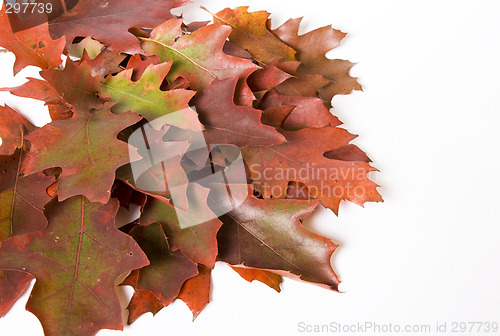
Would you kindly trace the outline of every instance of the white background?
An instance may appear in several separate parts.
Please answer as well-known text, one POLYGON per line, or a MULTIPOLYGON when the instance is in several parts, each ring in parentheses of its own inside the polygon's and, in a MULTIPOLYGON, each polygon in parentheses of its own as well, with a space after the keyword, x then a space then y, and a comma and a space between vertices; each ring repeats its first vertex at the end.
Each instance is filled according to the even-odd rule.
MULTIPOLYGON (((214 12, 229 6, 252 4, 251 10, 266 9, 272 13, 274 27, 291 17, 305 16, 303 32, 328 24, 349 33, 342 46, 331 53, 331 57, 348 59, 358 63, 352 70, 364 87, 364 92, 334 98, 335 113, 345 122, 347 129, 361 136, 354 142, 367 152, 381 172, 374 175, 386 203, 370 204, 363 208, 350 204, 342 204, 339 218, 326 210, 320 211, 308 226, 341 244, 333 259, 334 267, 343 281, 340 288, 344 293, 331 292, 312 285, 285 279, 280 295, 259 282, 248 283, 223 264, 218 264, 213 273, 212 301, 193 324, 189 309, 181 302, 176 302, 153 317, 148 313, 123 332, 104 330, 97 335, 308 335, 297 328, 300 321, 307 324, 352 323, 369 321, 381 324, 430 324, 434 329, 436 321, 447 322, 449 336, 452 321, 500 322, 500 222, 498 218, 500 195, 499 161, 500 81, 500 1, 355 1, 309 0, 305 1, 251 0, 205 0, 188 6, 187 21, 211 18, 198 7, 201 3, 214 12)), ((0 335, 42 336, 41 326, 32 314, 24 311, 27 294, 0 322, 0 335)), ((13 55, 0 54, 1 86, 13 86, 24 81, 11 79, 13 55)), ((36 119, 42 121, 40 105, 22 102, 2 93, 0 100, 15 106, 36 119)), ((24 71, 17 78, 30 72, 24 71)))

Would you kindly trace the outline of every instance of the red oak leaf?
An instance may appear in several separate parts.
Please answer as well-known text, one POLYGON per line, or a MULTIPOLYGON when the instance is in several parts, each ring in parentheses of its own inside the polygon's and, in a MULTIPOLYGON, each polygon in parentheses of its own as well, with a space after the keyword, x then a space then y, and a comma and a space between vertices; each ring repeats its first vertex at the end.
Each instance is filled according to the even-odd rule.
POLYGON ((81 64, 77 65, 70 60, 67 60, 64 70, 53 69, 53 68, 46 70, 41 73, 42 77, 55 89, 63 100, 74 107, 76 113, 80 113, 87 114, 90 109, 95 108, 100 108, 102 105, 97 94, 100 84, 100 77, 92 77, 91 69, 89 65, 85 62, 81 64))
POLYGON ((54 201, 47 206, 46 215, 48 219, 48 226, 41 231, 12 237, 0 245, 0 268, 12 270, 24 270, 34 275, 37 280, 26 308, 40 319, 46 336, 75 334, 93 336, 99 329, 122 329, 121 308, 114 289, 114 283, 121 274, 148 265, 148 260, 132 238, 121 232, 115 226, 114 218, 118 207, 118 201, 113 201, 104 205, 90 202, 80 195, 59 203, 54 201), (105 260, 114 260, 107 264, 105 260))
POLYGON ((140 54, 136 54, 131 57, 127 63, 127 69, 133 69, 133 73, 131 78, 134 82, 135 81, 139 80, 142 76, 145 70, 151 65, 155 65, 161 63, 158 57, 156 56, 146 57, 143 60, 140 54))
POLYGON ((183 20, 172 19, 155 28, 151 33, 150 38, 143 38, 143 48, 148 55, 157 55, 162 62, 173 61, 173 67, 167 77, 171 82, 177 78, 182 77, 188 80, 193 90, 202 92, 215 79, 223 79, 237 77, 244 82, 252 72, 256 70, 257 66, 248 60, 227 55, 222 51, 226 40, 231 32, 231 27, 214 24, 204 27, 188 35, 183 34, 181 27, 183 20))
MULTIPOLYGON (((129 325, 133 323, 141 316, 146 313, 150 312, 155 316, 164 306, 154 293, 148 290, 140 289, 136 289, 127 308, 129 312, 129 314, 127 322, 129 325)), ((138 274, 137 272, 134 273, 138 274)))
POLYGON ((61 98, 57 91, 47 81, 28 77, 28 82, 16 87, 1 88, 0 91, 7 91, 14 95, 22 97, 30 98, 43 101, 49 104, 54 103, 58 103, 61 99, 61 98))
POLYGON ((199 274, 196 276, 187 280, 184 284, 178 296, 178 298, 187 304, 193 314, 193 322, 209 302, 210 300, 211 276, 211 269, 202 265, 198 265, 198 270, 199 274))
POLYGON ((51 84, 44 80, 33 78, 28 78, 29 81, 17 87, 5 88, 1 88, 0 91, 9 91, 12 95, 40 100, 45 102, 48 107, 50 116, 51 116, 52 120, 60 120, 70 118, 73 114, 73 107, 64 101, 51 84))
POLYGON ((204 133, 207 143, 212 144, 234 144, 240 147, 270 145, 282 143, 285 139, 274 128, 261 124, 261 111, 248 107, 238 106, 234 104, 233 99, 237 81, 237 78, 223 80, 215 80, 195 101, 195 105, 200 116, 200 119, 206 129, 204 133))
POLYGON ((125 128, 138 122, 141 118, 133 113, 127 113, 116 115, 110 112, 110 105, 105 105, 103 109, 91 111, 85 114, 75 114, 71 119, 55 121, 30 134, 27 138, 33 144, 24 165, 24 174, 30 174, 49 168, 58 167, 62 168, 62 173, 59 179, 59 199, 62 201, 77 195, 83 195, 93 202, 107 203, 115 177, 115 170, 139 157, 130 157, 130 146, 116 138, 118 133, 125 128))
MULTIPOLYGON (((137 226, 131 230, 130 235, 136 240, 148 257, 150 264, 136 272, 136 274, 132 273, 129 277, 137 276, 137 284, 135 288, 141 290, 149 290, 159 299, 162 305, 166 306, 172 302, 176 298, 180 291, 182 286, 186 280, 195 276, 198 274, 197 265, 187 257, 180 251, 171 251, 169 243, 161 225, 156 223, 146 226, 137 226)), ((133 283, 132 279, 128 279, 125 283, 133 283)))
MULTIPOLYGON (((223 225, 218 235, 219 245, 219 259, 232 265, 243 266, 273 271, 286 276, 297 277, 302 280, 312 282, 326 288, 337 290, 339 281, 330 264, 330 259, 337 245, 325 238, 304 229, 300 221, 317 207, 317 203, 299 200, 259 199, 249 195, 245 202, 221 218, 223 225)), ((213 200, 212 206, 217 206, 222 200, 213 200)))
POLYGON ((307 186, 310 192, 321 204, 337 213, 341 200, 347 200, 362 206, 365 202, 381 202, 382 198, 376 189, 377 185, 368 179, 367 172, 376 171, 366 160, 358 161, 350 161, 340 156, 329 158, 323 154, 344 148, 356 137, 343 129, 330 126, 318 129, 307 128, 297 131, 281 131, 287 140, 284 144, 268 147, 249 147, 243 150, 243 157, 249 168, 254 184, 264 197, 285 198, 287 194, 287 186, 290 181, 301 182, 307 186))
MULTIPOLYGON (((43 213, 43 208, 51 199, 45 190, 54 182, 54 178, 46 176, 42 173, 35 174, 25 177, 20 177, 20 168, 24 151, 17 149, 13 155, 9 156, 0 156, 0 242, 4 241, 12 236, 37 231, 43 229, 47 224, 47 220, 43 213)), ((25 291, 33 278, 30 274, 19 271, 6 271, 0 270, 0 317, 6 314, 17 300, 25 291)))
POLYGON ((229 37, 229 40, 239 46, 249 51, 252 56, 259 62, 265 65, 270 63, 274 60, 285 61, 296 61, 295 57, 296 51, 291 47, 283 42, 267 29, 267 23, 270 13, 264 11, 248 12, 248 6, 234 8, 233 9, 227 8, 213 15, 215 23, 226 24, 233 28, 229 37))
POLYGON ((327 126, 338 126, 342 124, 337 117, 331 114, 329 110, 324 105, 322 100, 314 97, 286 96, 280 95, 274 91, 270 91, 263 99, 260 104, 259 107, 264 110, 274 106, 286 105, 295 107, 281 123, 281 127, 288 130, 297 130, 305 128, 319 128, 327 126))
POLYGON ((283 95, 292 96, 315 97, 318 95, 318 91, 330 83, 331 81, 319 74, 306 74, 299 72, 301 62, 297 61, 289 61, 287 62, 282 62, 276 63, 276 66, 283 71, 284 71, 292 76, 276 87, 276 91, 283 95))
MULTIPOLYGON (((212 220, 190 227, 181 227, 178 216, 182 216, 182 211, 165 202, 150 198, 146 204, 140 219, 141 225, 149 225, 153 223, 159 223, 162 225, 169 242, 170 247, 172 251, 180 250, 188 257, 195 262, 203 264, 210 267, 214 266, 218 250, 217 241, 217 234, 222 224, 219 219, 215 218, 212 220)), ((191 198, 191 203, 190 210, 192 211, 196 205, 191 198)), ((212 213, 209 208, 199 210, 212 213)))
POLYGON ((180 209, 188 209, 187 189, 189 182, 186 172, 181 165, 181 161, 189 147, 188 141, 166 141, 163 139, 168 127, 161 130, 155 130, 149 125, 145 125, 131 135, 128 139, 129 144, 137 148, 139 154, 144 158, 134 162, 134 168, 130 165, 126 165, 118 169, 116 175, 118 179, 124 182, 136 190, 168 203, 172 197, 172 189, 176 197, 176 206, 180 209))
POLYGON ((338 46, 346 34, 329 26, 320 28, 302 35, 298 35, 300 24, 302 18, 289 20, 273 31, 280 39, 298 51, 297 57, 301 64, 297 72, 307 75, 315 74, 321 75, 330 81, 330 83, 318 91, 329 107, 333 96, 340 94, 348 94, 355 90, 361 90, 361 86, 357 81, 357 79, 350 76, 349 72, 354 63, 344 60, 327 58, 326 53, 338 46))
POLYGON ((0 106, 0 138, 2 139, 2 143, 0 146, 0 155, 13 155, 17 148, 22 148, 24 147, 23 143, 25 135, 37 128, 23 116, 7 106, 4 107, 0 106))
MULTIPOLYGON (((0 11, 0 46, 12 51, 16 56, 16 61, 14 65, 14 75, 25 67, 29 65, 37 66, 44 70, 53 67, 60 65, 62 61, 61 57, 65 43, 64 36, 56 40, 52 40, 49 34, 47 22, 30 28, 15 32, 13 31, 8 17, 4 5, 0 11)), ((28 25, 30 23, 24 22, 28 25)))
POLYGON ((44 0, 4 6, 34 11, 6 15, 6 9, 0 11, 0 45, 15 53, 15 72, 30 64, 40 67, 43 80, 31 78, 21 86, 1 89, 15 95, 45 102, 53 121, 39 129, 9 107, 0 108, 0 316, 4 315, 37 277, 27 308, 40 319, 46 336, 71 335, 92 336, 102 329, 122 329, 121 308, 113 287, 118 277, 128 275, 121 285, 131 285, 135 291, 128 306, 130 324, 147 311, 155 314, 178 298, 186 303, 195 319, 210 301, 211 273, 216 261, 225 262, 248 282, 259 281, 280 293, 283 277, 309 282, 336 291, 340 282, 330 263, 337 244, 304 228, 301 222, 321 204, 337 213, 342 200, 360 204, 382 201, 375 183, 367 177, 375 170, 369 157, 351 141, 356 137, 343 128, 340 120, 330 112, 332 97, 362 88, 349 73, 352 62, 328 59, 325 55, 338 46, 346 34, 327 26, 299 36, 300 19, 291 20, 272 31, 268 11, 249 12, 247 7, 227 8, 214 15, 214 23, 203 22, 183 23, 182 15, 174 16, 170 11, 189 0, 160 0, 129 2, 114 0, 64 0, 54 3, 44 0), (36 8, 51 6, 51 13, 36 13, 36 8))
MULTIPOLYGON (((185 302, 193 313, 193 322, 208 303, 210 298, 211 276, 211 269, 199 264, 198 269, 199 274, 185 281, 177 298, 185 302)), ((136 289, 128 306, 129 313, 128 324, 132 324, 142 315, 149 312, 156 315, 164 306, 158 298, 151 291, 143 289, 136 289)), ((134 270, 121 285, 129 285, 135 288, 137 287, 139 272, 134 270)))
POLYGON ((271 89, 276 87, 293 76, 281 70, 274 65, 270 65, 265 67, 261 69, 256 70, 253 74, 251 74, 248 80, 249 85, 253 92, 258 92, 267 91, 271 89))
POLYGON ((281 292, 280 284, 281 284, 283 280, 281 276, 277 274, 273 273, 269 271, 252 268, 235 266, 230 267, 244 279, 250 282, 255 281, 259 281, 267 285, 278 292, 281 292))
POLYGON ((85 49, 79 64, 86 63, 90 66, 91 74, 92 76, 96 77, 98 76, 102 78, 110 74, 117 73, 123 69, 119 66, 125 59, 127 55, 120 53, 115 53, 111 51, 107 48, 105 48, 94 58, 92 60, 85 49))
POLYGON ((21 271, 8 271, 0 270, 0 318, 6 315, 10 310, 14 304, 27 290, 33 278, 31 274, 21 271))
POLYGON ((38 173, 27 176, 21 176, 20 169, 24 154, 24 151, 18 149, 12 156, 0 156, 0 242, 12 236, 37 231, 42 229, 46 226, 47 221, 43 214, 43 208, 51 199, 46 190, 54 183, 54 177, 44 175, 43 173, 38 173))
POLYGON ((171 9, 187 4, 188 0, 158 0, 127 2, 116 0, 88 0, 80 2, 69 11, 49 22, 50 33, 54 37, 66 36, 66 41, 68 48, 74 38, 79 36, 83 37, 90 36, 108 46, 113 52, 124 52, 132 54, 141 52, 138 41, 128 30, 133 27, 142 28, 152 28, 173 17, 171 9), (146 16, 140 13, 147 13, 146 16))

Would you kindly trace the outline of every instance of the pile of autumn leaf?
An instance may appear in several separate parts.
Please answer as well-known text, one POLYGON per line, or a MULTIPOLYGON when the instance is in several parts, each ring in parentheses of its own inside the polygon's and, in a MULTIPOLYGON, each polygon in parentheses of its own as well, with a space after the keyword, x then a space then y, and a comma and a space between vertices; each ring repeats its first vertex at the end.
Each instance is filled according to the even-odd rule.
MULTIPOLYGON (((129 305, 129 324, 147 311, 154 314, 177 298, 185 302, 196 317, 209 300, 211 272, 217 259, 227 263, 247 281, 258 280, 279 291, 283 275, 337 290, 339 281, 329 262, 337 244, 304 228, 301 221, 321 204, 337 213, 341 199, 360 204, 381 200, 374 183, 365 176, 373 169, 367 156, 350 141, 356 137, 339 127, 341 123, 329 110, 333 96, 361 89, 349 72, 352 62, 329 59, 324 55, 339 44, 346 34, 327 26, 299 36, 300 19, 293 19, 271 31, 267 12, 250 12, 244 7, 213 13, 214 23, 200 22, 187 25, 169 11, 184 4, 185 0, 138 2, 83 0, 67 13, 44 24, 13 33, 4 9, 0 14, 0 45, 15 54, 14 74, 29 65, 40 67, 43 80, 33 78, 19 87, 2 89, 15 95, 45 101, 53 121, 39 129, 9 106, 0 107, 0 248, 0 314, 4 315, 36 277, 36 282, 26 308, 40 319, 46 335, 92 335, 101 329, 123 329, 121 310, 114 284, 121 275, 130 273, 123 283, 136 289, 129 305), (247 167, 298 169, 302 167, 334 169, 339 174, 336 178, 307 177, 300 180, 285 177, 266 180, 258 169, 247 170, 250 194, 242 204, 228 214, 189 229, 181 229, 168 192, 142 191, 130 176, 130 157, 126 136, 146 123, 171 114, 175 115, 157 129, 159 141, 169 148, 169 134, 178 130, 197 130, 202 123, 207 144, 221 144, 208 159, 212 165, 225 166, 220 154, 229 148, 240 148, 247 167), (128 208, 133 204, 141 206, 141 218, 125 226, 114 222, 119 207, 128 208), (334 195, 315 194, 312 187, 326 185, 346 192, 334 195), (365 192, 355 196, 347 192, 347 188, 361 186, 365 192), (340 174, 348 168, 363 172, 362 177, 340 174), (296 192, 300 189, 309 188, 309 201, 296 192), (137 9, 151 17, 136 16, 137 9)), ((205 211, 210 211, 208 189, 189 181, 189 187, 205 200, 205 211)))

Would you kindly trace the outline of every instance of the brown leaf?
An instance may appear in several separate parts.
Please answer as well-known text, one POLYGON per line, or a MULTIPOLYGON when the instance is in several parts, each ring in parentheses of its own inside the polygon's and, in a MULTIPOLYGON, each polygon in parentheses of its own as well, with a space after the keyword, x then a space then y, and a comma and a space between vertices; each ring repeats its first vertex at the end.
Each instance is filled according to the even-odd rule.
MULTIPOLYGON (((209 302, 210 290, 210 277, 211 269, 199 264, 198 268, 199 274, 185 281, 177 298, 185 302, 191 310, 193 314, 193 322, 199 314, 209 302)), ((142 315, 149 312, 156 315, 164 306, 154 293, 148 290, 142 289, 136 289, 134 293, 127 309, 129 310, 128 324, 132 324, 142 315)), ((139 272, 134 270, 121 285, 129 285, 135 288, 137 287, 139 272)))
POLYGON ((214 15, 214 23, 225 24, 233 28, 229 37, 229 40, 239 46, 249 51, 252 56, 259 62, 265 65, 275 59, 282 61, 295 61, 296 50, 284 43, 267 29, 267 23, 270 13, 264 11, 248 12, 248 6, 244 7, 238 7, 234 9, 227 8, 214 15))
POLYGON ((195 101, 195 105, 200 116, 200 120, 204 125, 206 129, 204 133, 207 143, 212 145, 219 144, 234 144, 240 147, 252 146, 262 146, 282 143, 285 139, 273 128, 262 124, 260 119, 262 112, 253 108, 240 106, 235 105, 233 101, 237 78, 222 80, 215 80, 195 101))
MULTIPOLYGON (((222 218, 223 224, 218 236, 219 244, 219 258, 230 264, 275 271, 288 276, 294 275, 302 280, 312 282, 329 289, 337 290, 339 281, 330 264, 330 259, 337 245, 325 238, 304 229, 301 224, 300 220, 313 211, 317 206, 316 202, 303 201, 299 200, 259 199, 249 195, 245 202, 222 218)), ((213 200, 212 206, 216 206, 220 200, 213 200)))
POLYGON ((297 62, 290 61, 288 62, 282 62, 276 63, 276 66, 293 76, 276 87, 276 91, 283 95, 290 96, 317 97, 319 90, 330 83, 330 80, 318 74, 308 74, 300 73, 299 68, 302 62, 296 61, 297 62))
POLYGON ((326 53, 338 46, 346 34, 329 26, 320 28, 302 35, 298 34, 301 18, 289 20, 273 31, 280 39, 297 50, 297 58, 301 63, 298 72, 307 75, 321 75, 331 82, 327 85, 319 90, 320 95, 329 107, 332 99, 336 94, 348 94, 355 90, 361 90, 361 86, 357 81, 357 79, 350 76, 349 72, 354 64, 348 61, 339 59, 331 60, 326 57, 326 53))
POLYGON ((85 62, 78 65, 72 61, 68 59, 64 70, 53 69, 53 68, 41 72, 42 77, 55 89, 63 101, 71 105, 75 108, 75 113, 80 113, 87 114, 93 108, 100 108, 102 105, 97 94, 100 84, 100 80, 99 76, 92 76, 90 65, 85 62))
POLYGON ((68 49, 68 55, 72 57, 78 58, 82 58, 85 53, 87 56, 88 60, 92 60, 96 58, 101 52, 105 46, 98 41, 93 39, 89 35, 79 42, 71 44, 68 49))
POLYGON ((45 102, 49 104, 53 103, 56 104, 61 100, 60 96, 53 86, 46 81, 35 78, 28 77, 28 82, 16 87, 1 88, 0 91, 7 91, 16 96, 30 98, 40 100, 45 102))
POLYGON ((274 91, 270 91, 262 100, 259 107, 264 110, 275 106, 286 105, 295 107, 281 123, 282 127, 287 130, 298 130, 306 128, 321 128, 327 126, 338 126, 342 124, 324 105, 323 101, 321 99, 313 97, 287 96, 280 95, 274 91))
POLYGON ((63 101, 58 92, 53 88, 51 84, 46 81, 35 78, 28 78, 29 81, 17 87, 4 88, 0 88, 0 91, 7 91, 14 95, 40 100, 45 102, 49 110, 50 117, 54 120, 61 120, 70 118, 73 114, 73 107, 67 103, 63 101))
POLYGON ((253 74, 251 74, 248 80, 249 85, 252 91, 256 92, 267 91, 276 87, 282 83, 289 79, 293 76, 281 70, 277 67, 273 65, 265 67, 261 69, 256 70, 253 74))
POLYGON ((87 52, 85 51, 80 61, 80 65, 85 62, 90 66, 91 74, 92 76, 96 77, 98 76, 102 78, 110 74, 117 73, 122 70, 120 67, 120 63, 126 58, 126 54, 115 53, 106 48, 101 51, 94 59, 91 59, 87 52))
POLYGON ((283 280, 281 276, 277 274, 273 273, 269 271, 252 268, 245 267, 231 266, 231 268, 243 278, 249 282, 255 281, 259 281, 267 285, 278 292, 281 292, 280 284, 281 284, 283 280))
POLYGON ((10 310, 14 304, 16 302, 22 297, 29 287, 30 283, 34 279, 32 275, 28 273, 20 271, 8 271, 0 270, 0 318, 6 315, 10 310))
POLYGON ((43 229, 48 224, 43 212, 44 207, 51 199, 46 190, 54 181, 53 177, 46 176, 42 173, 38 173, 21 177, 20 169, 24 154, 22 150, 18 149, 12 156, 0 156, 0 242, 13 236, 36 231, 43 229))
POLYGON ((180 209, 188 209, 187 190, 189 182, 187 175, 181 164, 182 159, 189 147, 188 141, 165 141, 163 138, 167 129, 157 130, 153 129, 150 125, 145 125, 140 128, 140 134, 137 138, 134 136, 129 137, 128 142, 139 149, 138 153, 144 158, 134 162, 134 170, 130 164, 117 169, 116 177, 136 190, 168 203, 172 197, 170 189, 176 188, 176 206, 180 209), (144 148, 144 142, 148 142, 146 148, 144 148), (151 162, 151 156, 155 157, 151 162))
POLYGON ((90 36, 108 46, 112 51, 133 54, 142 52, 136 38, 128 32, 128 28, 152 28, 173 17, 170 11, 174 8, 187 4, 187 0, 157 0, 126 2, 119 0, 80 0, 77 5, 66 13, 50 21, 49 26, 50 32, 53 37, 66 36, 67 47, 71 44, 74 38, 80 36, 90 36), (147 13, 146 16, 140 13, 147 13))

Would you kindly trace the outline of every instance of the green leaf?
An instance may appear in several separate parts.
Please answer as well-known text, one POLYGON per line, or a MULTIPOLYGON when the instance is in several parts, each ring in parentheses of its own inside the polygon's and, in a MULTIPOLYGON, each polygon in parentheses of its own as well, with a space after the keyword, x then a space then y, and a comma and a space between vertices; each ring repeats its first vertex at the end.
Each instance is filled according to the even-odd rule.
POLYGON ((112 111, 119 114, 129 111, 134 111, 150 121, 155 128, 160 128, 165 124, 169 124, 184 129, 197 131, 202 129, 197 113, 189 108, 189 102, 196 92, 181 89, 166 91, 161 91, 160 87, 171 67, 172 62, 155 65, 149 65, 138 81, 132 81, 133 69, 126 70, 121 72, 115 76, 108 76, 105 81, 101 84, 100 91, 100 96, 112 99, 117 103, 113 106, 112 111), (155 123, 154 120, 163 117, 160 123, 155 123))
POLYGON ((150 38, 143 38, 143 48, 148 55, 157 55, 162 62, 173 61, 173 66, 168 75, 169 83, 181 76, 190 82, 191 88, 197 91, 203 91, 215 78, 224 79, 232 77, 237 77, 244 81, 257 67, 251 61, 223 54, 222 48, 231 31, 230 27, 218 25, 210 25, 202 28, 188 35, 183 35, 181 28, 182 20, 172 19, 157 27, 151 33, 150 38))

